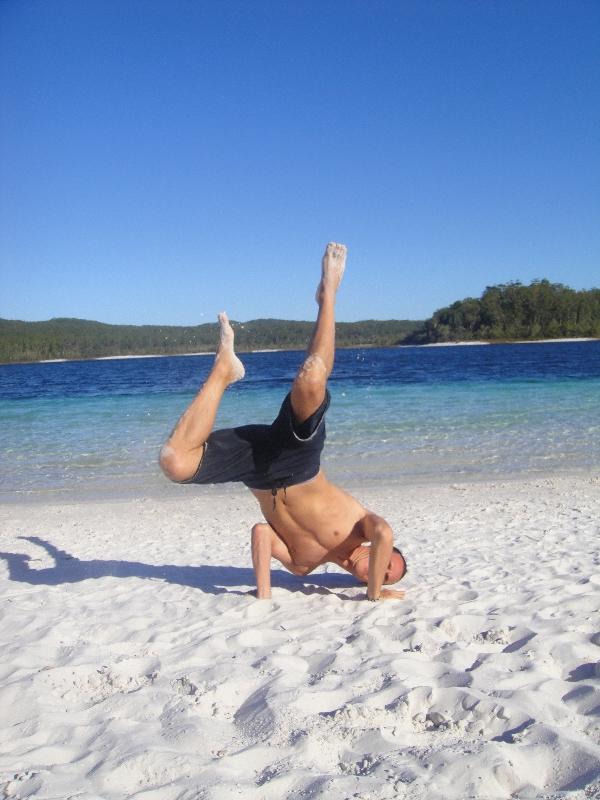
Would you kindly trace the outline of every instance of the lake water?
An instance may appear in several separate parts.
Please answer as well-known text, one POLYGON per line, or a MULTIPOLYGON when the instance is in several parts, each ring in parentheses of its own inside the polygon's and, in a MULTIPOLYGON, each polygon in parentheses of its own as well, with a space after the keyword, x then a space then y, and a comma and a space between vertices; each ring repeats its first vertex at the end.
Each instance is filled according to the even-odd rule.
MULTIPOLYGON (((600 341, 538 344, 340 350, 330 384, 332 403, 327 419, 328 438, 322 463, 330 477, 343 483, 453 481, 600 469, 600 341)), ((210 369, 212 356, 184 356, 0 366, 0 420, 3 444, 0 454, 0 496, 5 500, 174 494, 202 491, 198 488, 170 485, 157 468, 158 449, 210 369)), ((248 377, 227 390, 217 422, 219 427, 272 421, 303 357, 300 352, 242 354, 248 377)))

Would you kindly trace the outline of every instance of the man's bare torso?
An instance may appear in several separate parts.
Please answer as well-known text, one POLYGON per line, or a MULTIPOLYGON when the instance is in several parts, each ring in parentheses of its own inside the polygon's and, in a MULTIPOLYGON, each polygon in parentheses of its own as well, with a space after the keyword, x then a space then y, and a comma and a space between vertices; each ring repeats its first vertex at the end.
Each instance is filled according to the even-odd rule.
POLYGON ((276 497, 269 491, 251 490, 260 504, 264 517, 288 548, 293 563, 297 566, 311 570, 328 561, 341 564, 357 546, 365 542, 365 537, 362 531, 362 522, 368 512, 356 499, 327 480, 321 470, 313 480, 278 491, 276 497))

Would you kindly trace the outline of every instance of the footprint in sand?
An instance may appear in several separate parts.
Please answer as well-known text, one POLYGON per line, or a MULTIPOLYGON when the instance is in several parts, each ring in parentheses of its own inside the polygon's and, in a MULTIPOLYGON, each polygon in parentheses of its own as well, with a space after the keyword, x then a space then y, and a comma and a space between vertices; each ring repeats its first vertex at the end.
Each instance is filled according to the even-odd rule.
POLYGON ((587 684, 583 684, 568 692, 561 698, 572 710, 579 714, 595 717, 600 716, 600 691, 597 687, 587 684))
POLYGON ((104 762, 101 772, 94 775, 104 792, 115 792, 118 797, 132 796, 144 789, 158 789, 169 786, 183 777, 191 777, 198 767, 194 758, 176 754, 171 751, 154 751, 127 755, 116 763, 104 762))
POLYGON ((42 778, 41 774, 31 770, 21 770, 13 773, 13 778, 4 784, 0 784, 0 789, 3 798, 26 798, 37 794, 42 787, 42 778))
POLYGON ((186 675, 173 680, 171 684, 175 690, 180 695, 193 697, 202 693, 198 686, 191 681, 186 675))
POLYGON ((480 737, 504 739, 509 732, 531 724, 530 717, 518 711, 511 713, 505 703, 500 703, 488 698, 482 698, 479 694, 464 688, 436 688, 421 686, 413 689, 399 700, 399 715, 406 720, 405 724, 420 732, 433 732, 443 730, 455 730, 463 735, 476 738, 480 737))
POLYGON ((39 681, 49 688, 68 705, 70 709, 85 709, 97 704, 116 694, 130 694, 153 682, 158 674, 159 661, 153 657, 145 658, 127 658, 111 665, 105 664, 100 666, 87 664, 60 667, 39 671, 34 680, 39 681))
POLYGON ((158 718, 161 726, 160 734, 162 738, 168 742, 176 742, 188 738, 195 730, 195 726, 191 724, 187 716, 187 706, 184 701, 179 700, 166 704, 162 712, 158 718))
POLYGON ((271 647, 288 642, 289 636, 287 632, 279 630, 272 630, 256 628, 245 631, 232 637, 230 641, 235 642, 239 647, 246 648, 271 647))

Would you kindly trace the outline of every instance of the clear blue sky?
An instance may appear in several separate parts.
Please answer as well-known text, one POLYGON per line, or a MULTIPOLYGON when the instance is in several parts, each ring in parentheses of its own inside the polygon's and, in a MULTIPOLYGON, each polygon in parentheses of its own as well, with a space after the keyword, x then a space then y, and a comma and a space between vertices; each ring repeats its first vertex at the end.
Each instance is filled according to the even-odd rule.
POLYGON ((68 315, 117 323, 193 324, 210 320, 223 307, 238 321, 259 317, 312 318, 321 249, 330 238, 349 246, 349 264, 338 309, 339 319, 428 317, 436 308, 466 296, 478 296, 488 284, 545 277, 582 289, 600 285, 600 8, 599 0, 453 0, 268 0, 1 0, 0 11, 0 317, 33 320, 68 315))

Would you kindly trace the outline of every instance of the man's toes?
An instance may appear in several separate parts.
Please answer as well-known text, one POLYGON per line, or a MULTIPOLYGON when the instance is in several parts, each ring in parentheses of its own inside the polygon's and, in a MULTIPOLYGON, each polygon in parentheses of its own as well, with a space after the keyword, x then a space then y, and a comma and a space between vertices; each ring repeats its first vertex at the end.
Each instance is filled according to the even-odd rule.
POLYGON ((225 332, 229 332, 233 330, 230 323, 228 316, 225 312, 221 312, 218 316, 219 321, 221 328, 221 330, 225 332))

